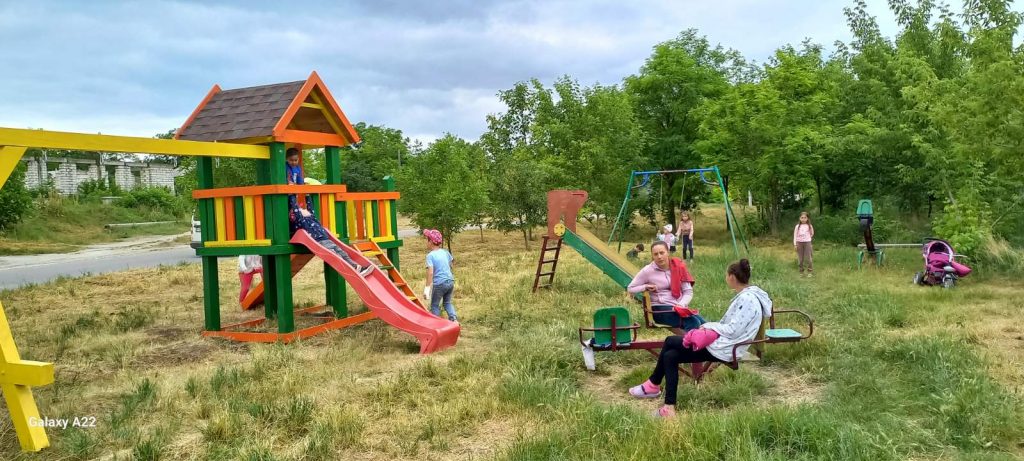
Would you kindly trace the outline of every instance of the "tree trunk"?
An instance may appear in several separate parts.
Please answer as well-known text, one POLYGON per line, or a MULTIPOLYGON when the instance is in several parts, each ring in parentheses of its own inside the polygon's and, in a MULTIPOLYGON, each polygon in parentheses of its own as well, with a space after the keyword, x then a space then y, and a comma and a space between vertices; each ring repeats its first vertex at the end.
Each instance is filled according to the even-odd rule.
POLYGON ((523 235, 524 241, 524 246, 526 250, 530 250, 529 243, 529 239, 525 227, 521 229, 523 235))
POLYGON ((483 234, 484 229, 484 225, 482 222, 479 224, 480 238, 481 242, 484 242, 484 232, 483 234))
POLYGON ((823 201, 821 189, 821 179, 820 175, 815 175, 815 181, 817 194, 818 204, 818 214, 820 217, 823 213, 823 201))

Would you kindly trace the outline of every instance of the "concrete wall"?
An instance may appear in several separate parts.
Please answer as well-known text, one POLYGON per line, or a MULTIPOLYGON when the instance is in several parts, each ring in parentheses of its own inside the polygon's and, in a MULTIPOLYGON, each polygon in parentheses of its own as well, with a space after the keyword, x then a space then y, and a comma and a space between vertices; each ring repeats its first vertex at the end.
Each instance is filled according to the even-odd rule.
POLYGON ((25 184, 28 188, 37 188, 48 179, 52 179, 59 193, 66 195, 77 194, 79 184, 89 180, 108 180, 108 169, 113 170, 114 180, 118 187, 128 190, 138 187, 162 186, 174 190, 174 179, 183 173, 171 165, 159 163, 129 162, 102 162, 102 169, 95 160, 61 158, 49 159, 45 162, 32 158, 21 160, 27 164, 25 184))

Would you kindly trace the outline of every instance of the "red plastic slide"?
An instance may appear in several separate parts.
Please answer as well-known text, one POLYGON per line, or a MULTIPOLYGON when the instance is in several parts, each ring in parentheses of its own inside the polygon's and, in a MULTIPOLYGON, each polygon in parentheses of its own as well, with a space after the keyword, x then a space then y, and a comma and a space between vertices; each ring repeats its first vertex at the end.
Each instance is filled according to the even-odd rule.
MULTIPOLYGON (((456 345, 460 332, 459 324, 434 316, 413 303, 381 270, 374 270, 364 278, 336 254, 311 238, 307 232, 300 230, 295 233, 289 242, 304 246, 327 263, 346 279, 370 310, 387 323, 416 337, 421 343, 420 354, 426 354, 456 345)), ((332 237, 333 241, 361 266, 374 263, 357 251, 332 237)))

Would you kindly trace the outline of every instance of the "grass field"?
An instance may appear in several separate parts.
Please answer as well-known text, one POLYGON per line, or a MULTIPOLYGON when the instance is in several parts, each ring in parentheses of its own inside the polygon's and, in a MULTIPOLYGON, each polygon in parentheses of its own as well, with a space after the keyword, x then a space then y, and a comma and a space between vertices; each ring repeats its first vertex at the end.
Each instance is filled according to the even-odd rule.
POLYGON ((26 214, 22 221, 0 235, 0 256, 51 253, 62 253, 76 251, 85 245, 115 241, 126 238, 145 235, 172 235, 190 231, 189 217, 177 217, 165 212, 154 210, 133 209, 90 202, 79 202, 71 198, 55 197, 34 202, 38 206, 26 214), (126 228, 104 229, 105 224, 118 223, 149 222, 155 221, 177 221, 172 223, 126 228))
MULTIPOLYGON (((8 420, 0 420, 0 459, 345 460, 567 459, 708 460, 775 459, 898 460, 909 459, 1020 459, 1024 451, 1024 280, 977 272, 952 291, 912 286, 908 281, 922 263, 915 250, 889 252, 887 268, 856 270, 853 248, 817 248, 815 279, 797 278, 790 246, 761 242, 751 256, 755 283, 766 289, 779 306, 799 307, 816 315, 816 335, 804 344, 769 346, 764 361, 735 370, 720 369, 699 385, 680 385, 680 418, 659 422, 648 416, 657 402, 629 400, 626 390, 649 374, 654 358, 643 352, 598 353, 596 373, 584 370, 576 335, 597 307, 626 303, 617 287, 575 253, 565 252, 553 290, 530 294, 537 253, 523 250, 520 237, 486 231, 483 243, 474 229, 455 240, 456 307, 464 327, 457 347, 431 356, 419 356, 413 338, 377 321, 290 345, 250 345, 199 338, 203 318, 199 266, 170 267, 67 280, 0 294, 24 358, 55 362, 58 381, 35 392, 43 415, 51 417, 97 416, 97 428, 48 430, 53 446, 40 454, 21 454, 8 420)), ((718 319, 732 297, 723 280, 724 268, 734 257, 714 219, 698 220, 695 305, 710 319, 718 319)), ((309 306, 322 300, 322 268, 312 266, 297 277, 296 303, 309 306)), ((220 267, 225 322, 251 317, 234 309, 238 284, 232 261, 220 267)), ((424 243, 410 238, 402 252, 406 276, 422 288, 424 243)), ((647 331, 646 338, 664 337, 664 331, 647 331)), ((352 309, 359 311, 357 298, 349 296, 352 309)))

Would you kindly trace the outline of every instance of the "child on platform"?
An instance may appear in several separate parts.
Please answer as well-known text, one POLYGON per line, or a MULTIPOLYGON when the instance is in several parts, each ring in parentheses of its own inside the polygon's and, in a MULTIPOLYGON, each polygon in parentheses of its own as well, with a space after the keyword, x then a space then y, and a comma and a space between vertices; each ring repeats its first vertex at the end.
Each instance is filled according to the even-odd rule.
MULTIPOLYGON (((334 242, 329 233, 309 210, 312 204, 308 195, 306 195, 306 208, 299 208, 296 195, 292 194, 288 196, 289 216, 291 231, 292 235, 299 230, 304 230, 319 244, 335 253, 348 264, 360 275, 366 277, 376 266, 370 265, 360 267, 347 253, 334 242)), ((288 185, 303 185, 305 182, 300 163, 300 151, 296 148, 289 148, 286 152, 286 172, 288 185)))

